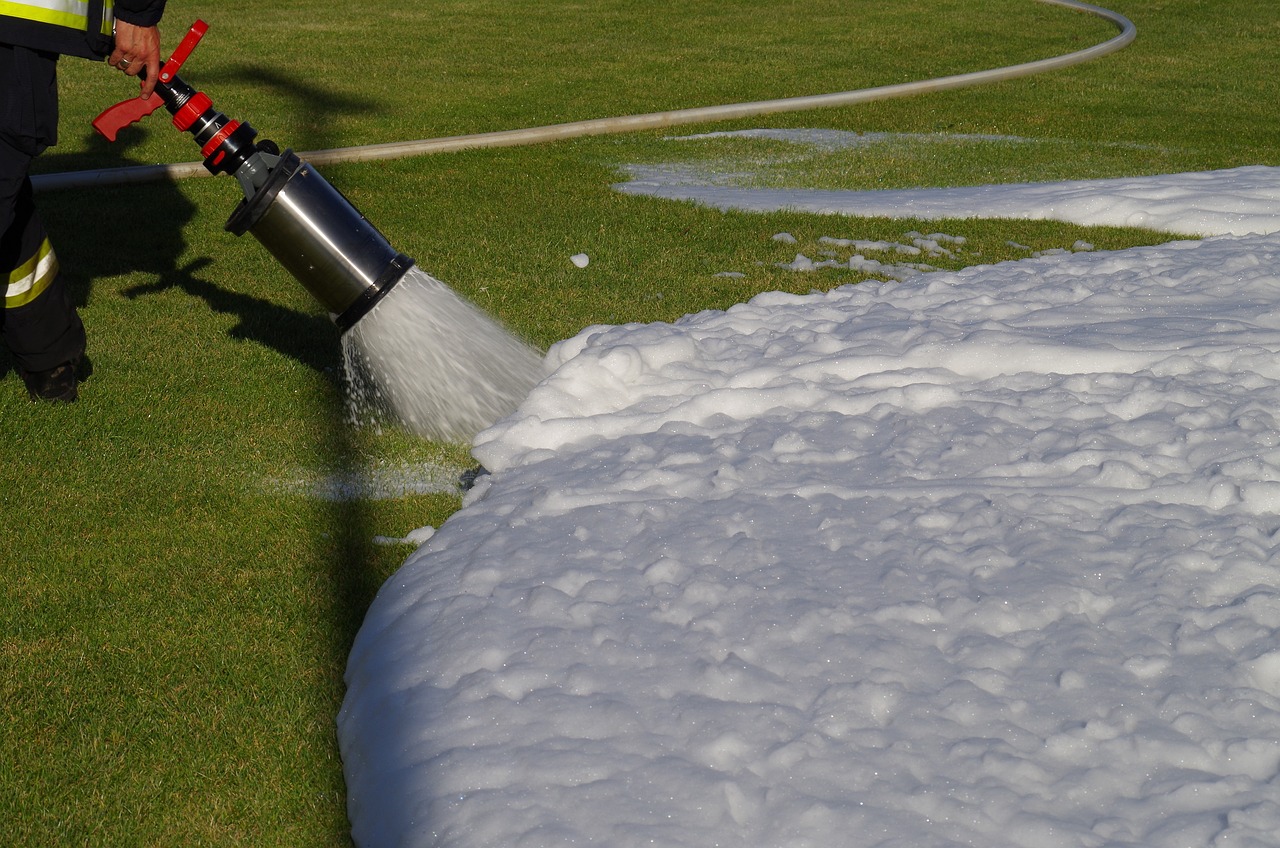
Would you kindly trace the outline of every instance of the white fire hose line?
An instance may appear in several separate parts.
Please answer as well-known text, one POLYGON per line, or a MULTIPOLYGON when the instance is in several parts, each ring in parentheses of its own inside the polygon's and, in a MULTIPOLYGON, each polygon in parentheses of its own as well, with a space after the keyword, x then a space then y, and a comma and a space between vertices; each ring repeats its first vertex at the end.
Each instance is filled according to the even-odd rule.
MULTIPOLYGON (((844 106, 961 88, 1024 77, 1087 62, 1125 48, 1136 38, 1136 26, 1120 13, 1076 0, 1035 0, 1043 4, 1061 6, 1106 19, 1117 26, 1119 34, 1092 47, 1050 58, 1004 67, 920 81, 835 93, 722 105, 580 121, 524 129, 313 151, 298 155, 315 165, 397 158, 478 148, 519 146, 579 137, 645 130, 750 117, 767 114, 844 106)), ((36 190, 103 186, 210 175, 201 162, 101 169, 32 176, 36 190)))

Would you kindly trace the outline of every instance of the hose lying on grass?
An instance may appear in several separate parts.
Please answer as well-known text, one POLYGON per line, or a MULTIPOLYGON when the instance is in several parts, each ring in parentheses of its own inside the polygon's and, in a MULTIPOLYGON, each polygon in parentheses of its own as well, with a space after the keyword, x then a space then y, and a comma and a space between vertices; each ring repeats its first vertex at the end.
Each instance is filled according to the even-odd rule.
MULTIPOLYGON (((522 129, 313 151, 299 155, 317 166, 332 163, 389 159, 478 148, 519 146, 586 136, 638 131, 743 118, 768 114, 844 106, 961 88, 1019 78, 1084 63, 1123 49, 1136 38, 1136 26, 1121 14, 1076 0, 1035 0, 1040 3, 1061 6, 1103 18, 1115 24, 1120 31, 1115 37, 1094 46, 1059 56, 1004 67, 919 81, 841 92, 595 119, 522 129)), ((201 162, 101 169, 32 176, 36 191, 122 184, 209 175, 201 162)))

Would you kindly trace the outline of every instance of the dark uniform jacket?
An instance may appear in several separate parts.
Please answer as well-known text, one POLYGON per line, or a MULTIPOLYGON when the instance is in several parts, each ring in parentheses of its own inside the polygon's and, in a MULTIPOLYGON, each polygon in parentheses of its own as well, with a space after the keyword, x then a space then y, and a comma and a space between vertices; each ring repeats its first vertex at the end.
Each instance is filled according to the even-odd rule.
POLYGON ((165 6, 165 0, 95 0, 84 2, 25 3, 21 0, 13 0, 8 6, 16 11, 0 14, 0 43, 29 48, 44 52, 88 58, 102 58, 112 51, 112 17, 139 26, 153 26, 159 22, 165 6))

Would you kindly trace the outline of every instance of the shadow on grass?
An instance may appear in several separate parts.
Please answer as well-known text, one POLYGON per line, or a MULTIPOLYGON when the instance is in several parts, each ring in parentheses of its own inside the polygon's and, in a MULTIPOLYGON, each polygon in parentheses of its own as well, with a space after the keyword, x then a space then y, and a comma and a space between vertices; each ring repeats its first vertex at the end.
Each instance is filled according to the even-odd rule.
MULTIPOLYGON (((87 305, 95 279, 135 273, 153 277, 155 281, 123 291, 130 299, 176 288, 204 301, 215 312, 236 316, 238 323, 228 332, 231 337, 260 344, 326 374, 341 360, 336 331, 328 320, 223 286, 204 277, 217 278, 217 258, 206 255, 183 262, 189 246, 184 232, 197 215, 209 215, 209 210, 198 210, 171 180, 90 189, 75 195, 71 203, 64 192, 41 195, 41 205, 53 207, 56 213, 45 217, 65 279, 78 306, 87 305), (88 217, 94 223, 86 234, 81 221, 88 217)), ((141 164, 128 158, 127 152, 141 137, 142 129, 127 128, 114 145, 91 133, 84 153, 64 155, 53 153, 42 156, 46 170, 75 171, 112 153, 115 157, 112 168, 141 164)), ((228 179, 232 190, 226 212, 238 194, 238 185, 228 179)))
POLYGON ((334 143, 329 131, 331 117, 340 115, 344 117, 385 111, 388 107, 377 100, 334 92, 317 86, 307 79, 284 73, 268 64, 242 63, 201 75, 201 83, 215 89, 220 82, 233 82, 238 89, 259 89, 293 104, 295 137, 284 139, 275 137, 280 128, 264 127, 253 124, 263 137, 275 140, 282 149, 288 147, 296 150, 328 148, 334 143))
MULTIPOLYGON (((66 279, 78 307, 89 303, 96 280, 137 273, 153 279, 123 291, 125 297, 142 298, 175 288, 203 302, 210 310, 238 319, 228 333, 232 338, 254 342, 295 360, 335 381, 342 368, 339 331, 325 318, 292 309, 218 283, 219 262, 215 255, 199 255, 206 246, 195 245, 195 258, 184 234, 194 219, 230 210, 200 210, 172 181, 99 188, 76 193, 42 194, 38 199, 66 279)), ((316 667, 334 670, 323 693, 335 716, 344 691, 342 676, 350 646, 381 581, 372 563, 372 506, 358 499, 316 502, 316 543, 313 554, 317 566, 329 579, 320 582, 331 596, 319 599, 321 608, 329 610, 328 620, 317 622, 316 667)), ((315 407, 314 428, 324 454, 337 468, 358 467, 361 457, 343 405, 343 393, 337 385, 334 392, 322 392, 315 407)), ((100 167, 107 157, 112 168, 138 164, 127 155, 144 130, 129 127, 114 145, 93 136, 83 154, 58 155, 54 150, 43 156, 42 171, 58 172, 100 167)), ((314 108, 309 90, 299 94, 298 108, 314 108)), ((175 360, 175 367, 200 367, 185 356, 175 360)), ((0 370, 11 368, 7 354, 0 353, 0 370)), ((238 183, 228 179, 232 195, 239 197, 238 183)), ((340 774, 330 777, 341 787, 340 774)), ((331 741, 336 753, 336 732, 331 741)))
MULTIPOLYGON (((331 502, 330 515, 333 549, 328 556, 335 592, 333 612, 333 653, 344 662, 358 629, 382 582, 374 567, 371 551, 374 519, 368 502, 355 497, 331 502)), ((248 62, 235 64, 200 76, 202 84, 214 89, 222 82, 268 91, 273 97, 286 102, 293 113, 293 126, 308 129, 304 137, 277 138, 273 128, 257 126, 262 138, 273 138, 282 149, 324 148, 333 145, 329 132, 332 117, 371 113, 383 107, 377 100, 338 93, 316 85, 304 77, 287 74, 272 65, 248 62)), ((362 456, 344 409, 340 407, 328 409, 316 425, 324 431, 326 445, 342 470, 360 466, 362 456)), ((291 327, 289 335, 302 331, 305 337, 331 340, 333 347, 324 351, 322 363, 306 362, 321 369, 341 365, 340 334, 326 318, 312 318, 324 327, 291 327)), ((289 318, 257 311, 244 318, 234 332, 257 333, 261 320, 277 330, 289 318)), ((215 309, 239 306, 204 289, 201 295, 215 309), (205 294, 218 296, 217 304, 205 294)))

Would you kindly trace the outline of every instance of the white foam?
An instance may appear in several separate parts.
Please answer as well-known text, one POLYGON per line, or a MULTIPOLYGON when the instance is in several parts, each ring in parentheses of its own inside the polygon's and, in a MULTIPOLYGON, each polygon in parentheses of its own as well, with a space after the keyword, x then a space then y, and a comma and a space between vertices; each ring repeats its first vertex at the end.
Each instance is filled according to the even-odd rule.
MULTIPOLYGON (((726 174, 710 168, 680 163, 626 166, 628 181, 614 186, 622 193, 691 201, 723 210, 766 212, 775 210, 856 216, 930 219, 1001 218, 1048 219, 1088 225, 1135 226, 1191 235, 1270 233, 1280 229, 1280 167, 1250 166, 1212 171, 1123 178, 893 190, 770 189, 750 187, 751 174, 726 174)), ((822 148, 888 140, 882 135, 795 131, 744 131, 736 135, 765 137, 822 148)), ((938 142, 995 140, 991 137, 936 135, 938 142)))
MULTIPOLYGON (((1116 252, 1072 252, 807 295, 763 294, 747 303, 666 323, 589 328, 547 353, 552 372, 513 413, 478 436, 473 452, 491 472, 380 592, 352 649, 339 728, 355 838, 360 845, 481 846, 994 846, 1004 848, 1277 844, 1280 753, 1280 414, 1280 235, 1212 238, 1116 252)), ((1204 208, 1225 202, 1228 193, 1204 180, 1204 208)), ((1098 206, 1136 202, 1124 195, 1098 197, 1098 206)), ((1188 216, 1199 208, 1193 193, 1179 201, 1188 216)))

